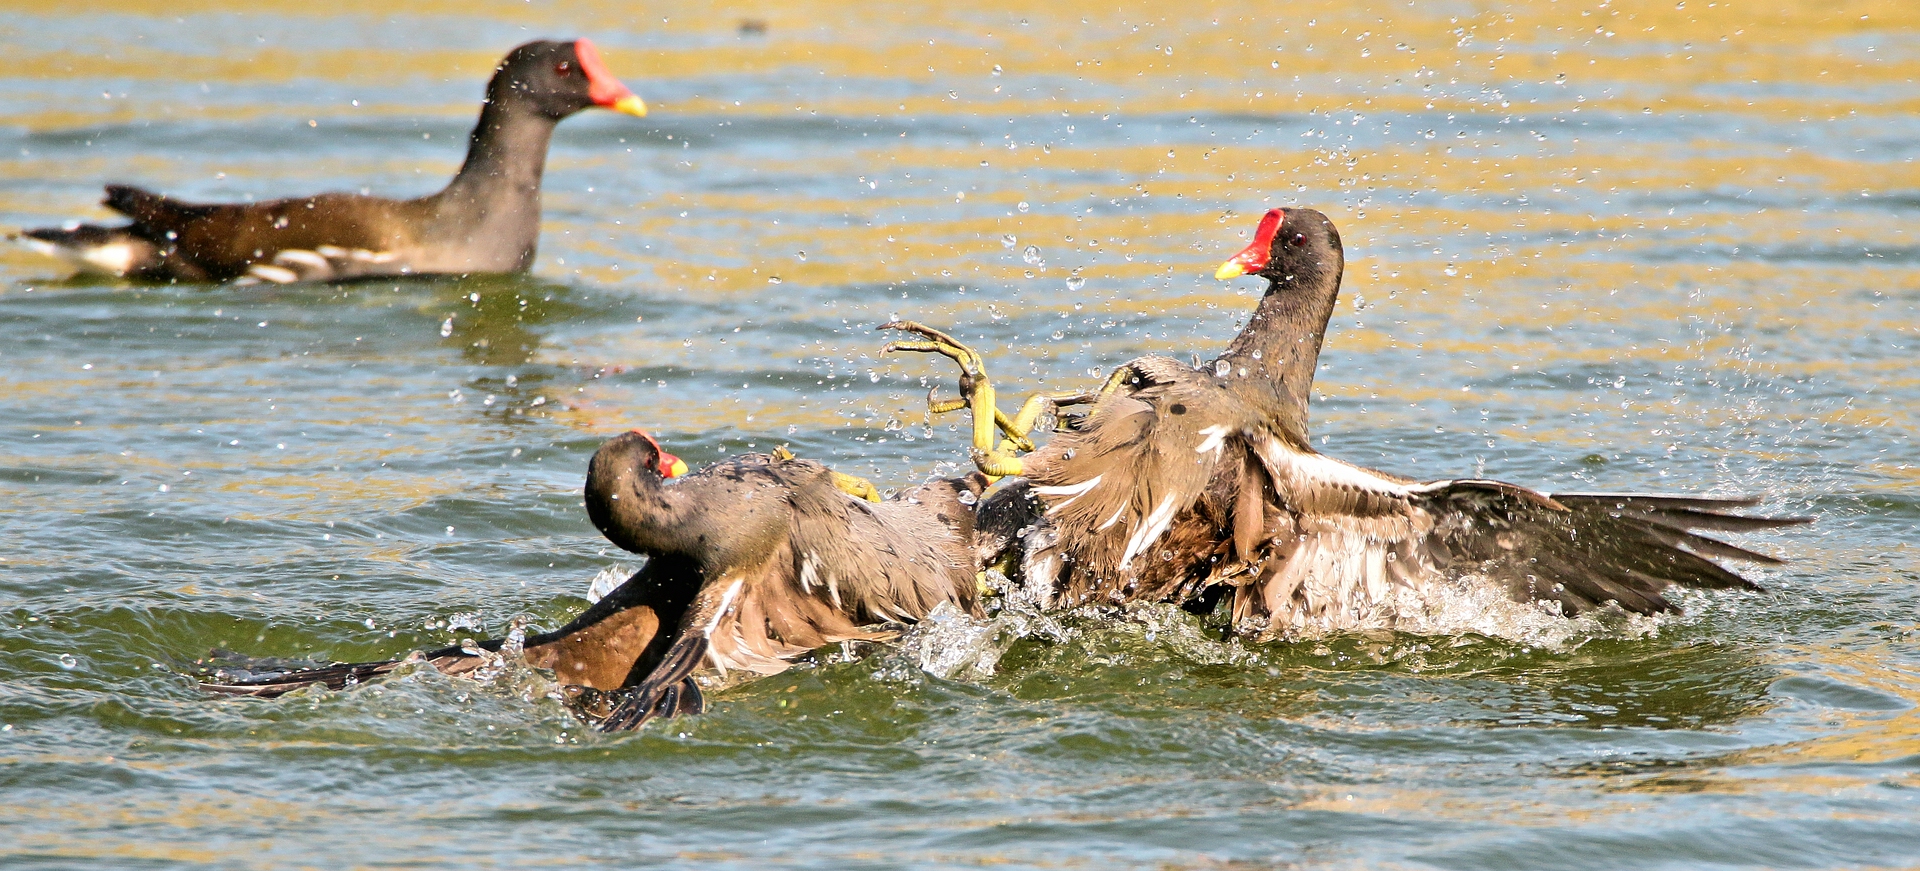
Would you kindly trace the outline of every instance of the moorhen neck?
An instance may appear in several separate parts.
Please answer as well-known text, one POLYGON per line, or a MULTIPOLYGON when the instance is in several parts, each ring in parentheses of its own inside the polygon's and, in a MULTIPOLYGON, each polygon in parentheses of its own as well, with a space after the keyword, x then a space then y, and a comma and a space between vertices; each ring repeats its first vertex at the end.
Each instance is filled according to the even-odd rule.
POLYGON ((1031 594, 1052 605, 1145 600, 1195 604, 1231 592, 1234 626, 1270 637, 1358 629, 1422 629, 1450 587, 1489 583, 1517 600, 1544 603, 1569 616, 1609 603, 1642 615, 1673 609, 1661 592, 1669 586, 1759 589, 1712 560, 1779 561, 1696 533, 1700 530, 1743 532, 1807 521, 1738 515, 1754 500, 1645 495, 1547 494, 1492 480, 1418 481, 1345 463, 1318 453, 1307 440, 1306 405, 1322 337, 1336 298, 1343 264, 1337 232, 1325 214, 1298 208, 1273 210, 1264 217, 1251 245, 1220 268, 1218 278, 1257 274, 1270 282, 1254 316, 1218 360, 1197 368, 1162 356, 1125 363, 1099 394, 1035 398, 1010 420, 992 407, 992 389, 976 354, 944 334, 915 324, 890 324, 930 338, 889 348, 943 353, 962 363, 961 390, 977 421, 997 421, 1008 437, 995 446, 990 425, 973 445, 976 463, 990 475, 1024 475, 1027 479, 993 495, 980 509, 1028 514, 1014 562, 1031 594), (1036 451, 1014 457, 1032 424, 1055 405, 1088 402, 1091 410, 1036 451))
POLYGON ((1216 270, 1216 279, 1222 280, 1252 273, 1268 278, 1270 284, 1248 322, 1211 369, 1218 376, 1279 391, 1283 407, 1277 410, 1286 426, 1304 441, 1308 422, 1308 405, 1325 329, 1335 307, 1344 267, 1344 255, 1338 232, 1324 214, 1309 209, 1275 210, 1264 215, 1249 246, 1216 270), (1289 224, 1282 233, 1283 217, 1289 224))
POLYGON ((582 39, 569 42, 531 42, 513 49, 496 68, 461 170, 443 191, 409 201, 338 192, 248 204, 193 204, 125 185, 108 185, 104 204, 132 219, 128 225, 33 229, 19 234, 21 242, 85 270, 149 281, 221 281, 236 278, 281 282, 346 279, 409 274, 510 273, 530 268, 538 242, 541 178, 554 125, 580 110, 596 106, 638 116, 646 114, 644 103, 607 71, 592 43, 582 39))
MULTIPOLYGON (((848 495, 843 478, 819 463, 780 455, 752 454, 733 457, 676 481, 686 466, 643 433, 628 432, 606 442, 591 460, 584 495, 590 518, 612 543, 651 558, 642 570, 563 629, 525 639, 525 659, 578 688, 575 705, 607 732, 635 728, 652 718, 699 712, 704 704, 694 676, 705 667, 764 675, 784 671, 792 659, 831 642, 885 637, 879 623, 915 623, 944 601, 977 615, 972 504, 987 484, 982 475, 933 481, 877 503, 848 495)), ((224 694, 277 695, 314 681, 336 686, 386 673, 404 659, 225 679, 202 686, 224 694)), ((443 671, 465 674, 485 659, 458 647, 423 655, 443 671)), ((499 650, 499 640, 479 644, 480 649, 499 650)))

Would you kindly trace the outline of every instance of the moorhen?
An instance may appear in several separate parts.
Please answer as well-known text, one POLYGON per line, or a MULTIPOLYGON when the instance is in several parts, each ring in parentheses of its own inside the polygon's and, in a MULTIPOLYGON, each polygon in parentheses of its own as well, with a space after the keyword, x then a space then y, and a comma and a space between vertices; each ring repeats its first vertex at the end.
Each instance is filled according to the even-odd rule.
POLYGON ((1569 617, 1608 603, 1641 615, 1671 610, 1667 586, 1758 589, 1755 584, 1713 562, 1717 558, 1776 564, 1779 560, 1698 534, 1695 530, 1750 531, 1806 522, 1807 518, 1765 518, 1733 514, 1756 500, 1634 494, 1547 494, 1499 481, 1468 479, 1423 482, 1346 463, 1316 452, 1307 439, 1307 406, 1322 338, 1335 304, 1344 265, 1339 235, 1324 213, 1294 207, 1267 212, 1250 244, 1218 269, 1220 280, 1255 273, 1270 286, 1246 326, 1218 359, 1198 367, 1154 355, 1127 362, 1098 393, 1034 397, 1011 420, 999 412, 979 356, 944 333, 908 321, 884 325, 923 337, 889 344, 887 349, 942 353, 961 363, 963 401, 934 402, 935 412, 970 406, 975 418, 973 459, 989 476, 1022 475, 1025 481, 995 493, 983 506, 1025 502, 1034 518, 1015 561, 1026 585, 1054 605, 1145 600, 1196 604, 1231 591, 1233 626, 1268 637, 1416 625, 1423 611, 1437 605, 1444 585, 1495 584, 1517 600, 1538 602, 1569 617), (1026 433, 1047 411, 1077 402, 1092 408, 1033 453, 1026 433), (995 445, 996 425, 1007 437, 995 445))
MULTIPOLYGON (((645 568, 564 628, 525 639, 526 661, 554 670, 559 681, 579 688, 576 707, 593 716, 606 732, 635 728, 652 718, 699 712, 704 702, 693 675, 704 667, 766 675, 786 670, 792 659, 833 641, 883 639, 889 632, 875 624, 916 622, 944 601, 978 615, 972 505, 988 482, 983 474, 934 481, 878 502, 866 483, 784 453, 735 456, 668 485, 686 467, 645 434, 631 431, 604 443, 590 462, 585 492, 589 517, 614 544, 651 557, 645 568)), ((386 673, 407 660, 333 666, 202 683, 203 689, 230 694, 277 695, 315 681, 336 687, 386 673)), ((456 646, 416 656, 451 674, 480 668, 486 657, 456 646)), ((503 648, 498 639, 478 646, 491 652, 503 648)))
POLYGON ((535 41, 514 48, 495 69, 463 167, 443 191, 416 199, 396 200, 357 194, 332 193, 246 204, 190 204, 128 185, 107 185, 104 205, 133 219, 130 224, 111 227, 92 225, 24 230, 19 241, 88 271, 149 281, 222 281, 239 277, 276 282, 340 280, 375 276, 520 272, 531 267, 538 241, 541 177, 554 125, 582 109, 597 106, 643 117, 646 105, 606 69, 592 43, 583 38, 570 42, 535 41))

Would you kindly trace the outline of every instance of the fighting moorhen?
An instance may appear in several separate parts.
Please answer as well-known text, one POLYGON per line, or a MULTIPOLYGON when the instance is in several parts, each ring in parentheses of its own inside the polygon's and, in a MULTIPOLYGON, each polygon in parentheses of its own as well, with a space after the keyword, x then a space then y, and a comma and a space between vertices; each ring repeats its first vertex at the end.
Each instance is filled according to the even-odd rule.
POLYGON ((646 105, 606 69, 591 41, 581 39, 570 42, 535 41, 514 48, 493 74, 464 165, 445 190, 414 200, 396 200, 340 192, 246 204, 191 204, 127 185, 107 185, 104 205, 133 219, 129 225, 110 227, 93 225, 26 230, 20 241, 87 271, 150 281, 222 281, 239 277, 278 282, 351 279, 375 276, 519 272, 531 267, 538 241, 541 180, 549 141, 556 123, 592 105, 644 117, 646 105))
MULTIPOLYGON (((634 577, 561 630, 525 639, 526 661, 553 670, 563 683, 599 691, 578 694, 579 705, 607 732, 634 728, 655 717, 698 712, 704 704, 694 674, 704 667, 765 675, 784 671, 792 659, 831 642, 886 637, 879 623, 913 623, 944 602, 978 614, 972 505, 988 483, 980 473, 930 482, 880 502, 849 495, 864 483, 787 454, 747 454, 717 463, 672 484, 664 482, 686 468, 647 435, 632 431, 604 443, 590 462, 585 492, 589 517, 611 542, 651 558, 634 577)), ((203 683, 208 691, 273 696, 315 681, 336 687, 390 671, 406 660, 353 664, 203 683)), ((479 667, 484 658, 457 646, 421 655, 444 672, 464 673, 479 667)), ((479 644, 480 649, 501 650, 501 641, 479 644)))
POLYGON ((1307 405, 1323 335, 1335 304, 1344 265, 1339 235, 1325 214, 1295 207, 1266 213, 1251 244, 1217 270, 1217 279, 1257 273, 1270 285, 1246 327, 1217 360, 1199 367, 1152 355, 1125 363, 1097 394, 1034 397, 1012 421, 999 413, 978 355, 943 333, 908 321, 887 324, 925 339, 890 343, 888 350, 936 351, 961 363, 963 401, 935 402, 936 412, 970 405, 975 418, 974 459, 991 476, 1024 475, 1026 480, 989 498, 990 505, 1027 499, 1034 517, 1016 561, 1027 586, 1053 605, 1143 600, 1194 603, 1231 590, 1234 627, 1270 638, 1394 626, 1435 604, 1445 584, 1487 583, 1570 616, 1609 603, 1643 615, 1674 608, 1661 592, 1669 586, 1759 589, 1711 558, 1774 564, 1779 560, 1697 534, 1693 530, 1748 531, 1806 522, 1806 518, 1763 518, 1732 514, 1755 500, 1650 495, 1548 494, 1492 480, 1418 481, 1345 463, 1316 452, 1307 439, 1307 405), (1025 433, 1045 412, 1069 403, 1091 403, 1091 410, 1033 453, 1025 433), (995 421, 1008 437, 995 446, 995 421))

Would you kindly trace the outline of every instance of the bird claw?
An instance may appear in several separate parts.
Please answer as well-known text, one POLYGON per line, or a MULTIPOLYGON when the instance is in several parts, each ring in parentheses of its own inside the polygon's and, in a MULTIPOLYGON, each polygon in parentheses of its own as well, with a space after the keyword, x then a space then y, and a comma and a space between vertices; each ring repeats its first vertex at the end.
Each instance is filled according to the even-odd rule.
POLYGON ((904 351, 936 353, 949 357, 961 366, 963 378, 984 377, 983 361, 978 353, 947 333, 914 321, 896 320, 879 325, 878 329, 895 330, 923 336, 925 341, 892 341, 883 346, 881 350, 883 354, 904 351))

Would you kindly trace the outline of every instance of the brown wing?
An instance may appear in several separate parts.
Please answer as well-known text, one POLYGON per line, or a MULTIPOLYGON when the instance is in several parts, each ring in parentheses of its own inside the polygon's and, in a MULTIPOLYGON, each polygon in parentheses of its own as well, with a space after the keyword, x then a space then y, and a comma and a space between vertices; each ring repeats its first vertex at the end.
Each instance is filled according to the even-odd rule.
MULTIPOLYGON (((1258 493, 1264 485, 1246 477, 1255 471, 1234 450, 1236 432, 1257 424, 1238 401, 1212 378, 1174 361, 1146 358, 1129 364, 1137 378, 1127 391, 1100 399, 1079 429, 1059 434, 1024 460, 1031 493, 1043 501, 1051 538, 1046 544, 1058 548, 1061 578, 1053 604, 1175 598, 1191 593, 1210 576, 1218 543, 1236 541, 1234 513, 1238 493, 1249 487, 1258 493)), ((1238 525, 1259 528, 1257 519, 1238 525)))
POLYGON ((190 204, 130 186, 110 185, 103 203, 133 219, 136 232, 157 244, 170 247, 172 257, 189 261, 209 278, 219 280, 242 276, 252 264, 269 263, 284 250, 314 251, 323 248, 385 252, 405 250, 415 242, 411 228, 425 219, 421 203, 339 193, 244 204, 190 204))
POLYGON ((1467 480, 1418 483, 1344 463, 1274 437, 1255 442, 1255 451, 1274 480, 1276 501, 1294 515, 1297 532, 1291 542, 1276 543, 1286 556, 1262 582, 1256 607, 1241 607, 1245 613, 1266 612, 1274 630, 1351 628, 1379 624, 1391 611, 1396 587, 1427 597, 1435 580, 1479 575, 1501 584, 1518 600, 1558 601, 1564 614, 1575 614, 1609 601, 1635 613, 1655 613, 1673 608, 1660 592, 1674 584, 1706 588, 1758 588, 1708 557, 1766 561, 1770 558, 1691 532, 1695 529, 1743 531, 1803 522, 1799 519, 1754 518, 1728 513, 1753 502, 1679 497, 1578 494, 1557 498, 1498 481, 1467 480))
POLYGON ((1610 601, 1636 613, 1656 613, 1674 609, 1661 592, 1673 585, 1710 589, 1761 589, 1753 582, 1713 562, 1713 557, 1777 565, 1780 560, 1696 533, 1696 529, 1745 532, 1809 522, 1809 518, 1764 518, 1731 513, 1756 504, 1756 500, 1617 494, 1558 494, 1550 497, 1507 484, 1488 481, 1454 481, 1421 496, 1438 519, 1429 549, 1461 570, 1476 570, 1505 585, 1517 598, 1559 602, 1563 613, 1576 614, 1610 601))

